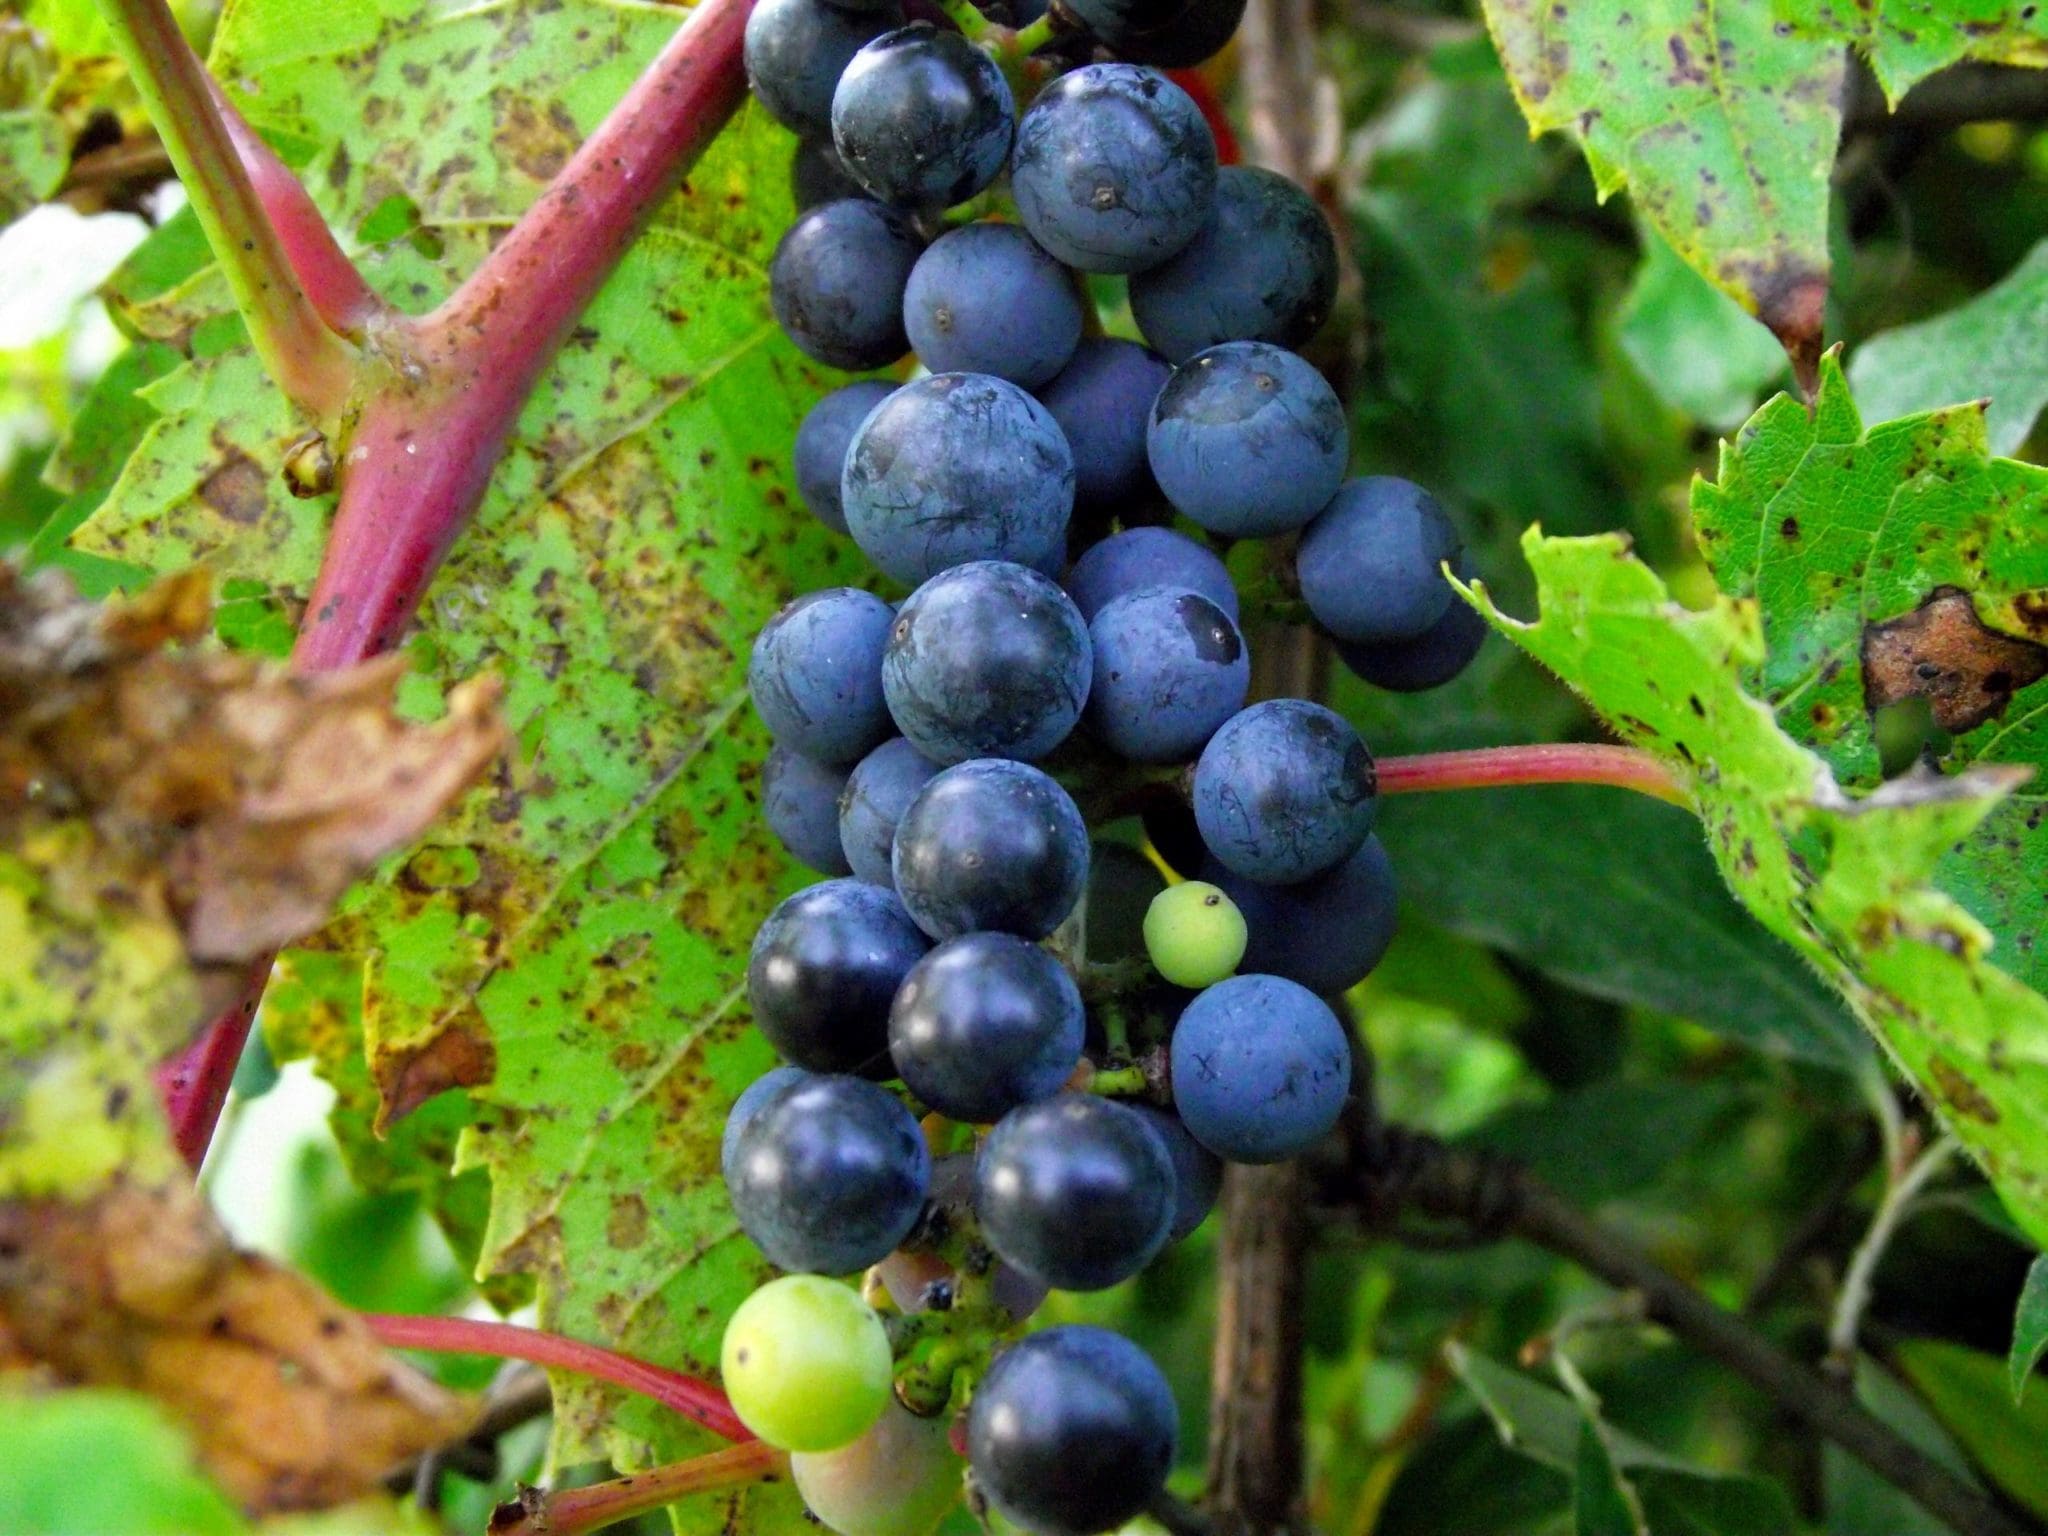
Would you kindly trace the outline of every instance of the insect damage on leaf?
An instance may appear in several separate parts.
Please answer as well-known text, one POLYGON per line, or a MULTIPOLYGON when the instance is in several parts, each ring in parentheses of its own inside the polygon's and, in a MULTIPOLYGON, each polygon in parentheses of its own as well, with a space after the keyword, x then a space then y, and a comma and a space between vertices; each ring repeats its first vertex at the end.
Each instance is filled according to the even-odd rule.
POLYGON ((236 1250, 203 1200, 179 1173, 158 1182, 117 1178, 83 1203, 26 1199, 0 1203, 0 1326, 17 1356, 31 1358, 65 1384, 123 1387, 147 1393, 184 1423, 208 1472, 251 1512, 325 1508, 372 1493, 393 1464, 462 1434, 473 1418, 471 1406, 386 1353, 363 1322, 309 1282, 260 1257, 236 1250))
POLYGON ((2048 646, 2004 634, 1982 623, 1967 592, 1945 586, 1909 615, 1865 627, 1861 650, 1866 706, 1871 712, 1911 697, 1928 699, 1935 723, 1951 733, 1970 730, 2005 713, 2015 692, 2048 674, 2048 646))
POLYGON ((165 580, 133 600, 100 609, 79 600, 55 573, 26 577, 0 566, 0 837, 15 843, 60 820, 89 826, 91 858, 70 861, 65 879, 94 881, 103 897, 147 905, 174 921, 196 966, 229 967, 299 937, 321 923, 342 891, 387 852, 412 840, 490 765, 503 744, 495 681, 465 683, 450 694, 446 718, 428 726, 403 721, 392 710, 404 663, 396 658, 317 677, 296 677, 279 666, 209 648, 171 646, 206 634, 211 609, 206 576, 191 573, 165 580))

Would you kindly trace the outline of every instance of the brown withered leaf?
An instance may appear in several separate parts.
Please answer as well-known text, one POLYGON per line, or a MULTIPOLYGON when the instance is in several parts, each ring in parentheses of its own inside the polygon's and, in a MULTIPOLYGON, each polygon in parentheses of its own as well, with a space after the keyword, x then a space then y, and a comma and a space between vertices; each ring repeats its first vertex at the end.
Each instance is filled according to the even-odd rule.
POLYGON ((1941 587, 1915 610, 1886 622, 1867 625, 1862 635, 1861 654, 1866 707, 1872 711, 1913 696, 1928 699, 1935 723, 1948 732, 1962 733, 2003 714, 2017 691, 2048 675, 2048 646, 1990 628, 1978 616, 1970 595, 1956 587, 1941 587))
POLYGON ((209 1473, 252 1513, 325 1508, 371 1493, 392 1465, 462 1434, 474 1420, 473 1406, 387 1354, 363 1321, 303 1278, 233 1246, 202 1198, 180 1178, 141 1183, 123 1176, 86 1201, 18 1200, 0 1203, 0 1335, 67 1383, 129 1388, 152 1396, 185 1424, 209 1473))
POLYGON ((446 717, 429 725, 402 720, 392 706, 407 663, 391 656, 340 672, 301 677, 276 664, 197 645, 172 646, 204 635, 211 610, 205 575, 191 572, 162 581, 134 599, 101 607, 80 601, 59 576, 0 567, 0 842, 16 841, 35 823, 82 818, 95 831, 95 857, 72 877, 96 881, 101 898, 159 909, 175 922, 196 965, 223 966, 266 953, 318 927, 342 892, 386 854, 414 839, 492 763, 504 741, 495 679, 472 680, 450 692, 446 717))

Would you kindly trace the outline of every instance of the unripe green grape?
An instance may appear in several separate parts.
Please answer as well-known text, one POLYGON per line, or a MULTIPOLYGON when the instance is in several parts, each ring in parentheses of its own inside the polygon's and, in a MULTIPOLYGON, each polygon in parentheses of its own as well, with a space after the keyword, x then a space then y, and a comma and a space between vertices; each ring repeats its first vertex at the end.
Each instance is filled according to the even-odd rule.
POLYGON ((833 1452, 793 1454, 791 1461, 793 1480, 811 1513, 838 1536, 927 1536, 961 1497, 963 1461, 951 1448, 946 1417, 920 1418, 892 1400, 880 1419, 860 1438, 833 1452))
POLYGON ((846 1284, 816 1276, 790 1274, 756 1289, 731 1317, 724 1334, 721 1361, 724 1388, 739 1418, 766 1443, 789 1451, 822 1452, 848 1445, 875 1423, 891 1400, 892 1356, 886 1333, 876 1313, 846 1284))
POLYGON ((1152 900, 1144 919, 1143 932, 1149 957, 1161 976, 1178 987, 1203 988, 1230 976, 1246 952, 1247 928, 1241 911, 1221 889, 1207 882, 1187 881, 1167 888, 1152 900))

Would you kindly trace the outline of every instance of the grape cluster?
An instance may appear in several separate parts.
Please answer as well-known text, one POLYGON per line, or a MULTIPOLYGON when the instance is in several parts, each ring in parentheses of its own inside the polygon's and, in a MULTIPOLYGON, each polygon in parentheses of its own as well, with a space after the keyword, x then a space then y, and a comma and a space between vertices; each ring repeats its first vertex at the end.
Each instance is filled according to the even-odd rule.
POLYGON ((1226 41, 1243 7, 1232 0, 1061 0, 1054 43, 1008 68, 958 29, 904 18, 895 0, 761 0, 747 28, 746 59, 756 97, 802 137, 793 172, 802 211, 770 264, 772 309, 799 349, 835 369, 888 369, 915 352, 915 376, 850 382, 813 408, 794 445, 804 503, 909 593, 897 604, 851 586, 811 593, 784 607, 755 640, 748 681, 775 744, 761 781, 766 819, 793 856, 827 878, 782 902, 759 929, 745 979, 754 1019, 784 1062, 741 1094, 726 1125, 722 1170, 740 1226, 784 1276, 753 1294, 727 1330, 723 1379, 741 1418, 793 1455, 796 1482, 814 1513, 845 1536, 909 1536, 929 1529, 958 1492, 962 1442, 979 1496, 1024 1529, 1080 1536, 1122 1524, 1159 1491, 1174 1456, 1175 1408, 1158 1368, 1130 1342, 1095 1327, 1046 1328, 1003 1347, 1050 1289, 1096 1290, 1131 1278, 1208 1214, 1227 1162, 1266 1163, 1299 1155, 1333 1128, 1352 1085, 1348 1034, 1325 999, 1361 981, 1391 942, 1396 888, 1377 839, 1374 759, 1342 716, 1302 698, 1247 703, 1251 672, 1236 586, 1218 550, 1244 539, 1283 539, 1304 605, 1350 667, 1389 689, 1430 688, 1470 661, 1482 631, 1441 573, 1464 565, 1456 529, 1425 490, 1393 477, 1346 479, 1349 434, 1338 396, 1296 348, 1329 316, 1339 260, 1321 210, 1282 176, 1222 165, 1201 109, 1154 64, 1191 64, 1226 41), (1176 883, 1091 834, 1071 788, 1114 782, 1173 808, 1146 824, 1176 883), (1086 280, 1120 275, 1140 341, 1102 336, 1086 280))

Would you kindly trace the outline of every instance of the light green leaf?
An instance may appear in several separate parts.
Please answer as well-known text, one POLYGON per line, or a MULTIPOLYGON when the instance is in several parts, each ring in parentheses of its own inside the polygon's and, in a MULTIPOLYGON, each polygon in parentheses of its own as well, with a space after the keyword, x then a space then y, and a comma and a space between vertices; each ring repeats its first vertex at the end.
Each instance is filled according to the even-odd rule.
POLYGON ((2048 950, 2035 944, 2048 918, 2048 837, 2039 830, 2048 762, 2048 591, 2048 470, 1989 455, 1981 405, 1953 406, 1866 428, 1835 358, 1825 359, 1814 412, 1783 396, 1767 404, 1723 451, 1717 481, 1694 484, 1693 514, 1700 543, 1724 592, 1760 603, 1766 655, 1744 675, 1794 738, 1821 753, 1841 782, 1860 787, 1877 782, 1879 761, 1871 707, 1902 698, 1925 697, 1937 724, 1956 734, 1942 767, 2011 763, 2036 770, 2036 780, 1992 813, 1981 833, 1944 857, 1939 878, 1998 938, 1997 964, 2036 987, 2048 981, 2048 950))
POLYGON ((2048 1352, 2048 1255, 2037 1255, 2030 1267, 2016 1310, 2013 1341, 2008 1362, 2012 1394, 2015 1402, 2022 1402, 2034 1371, 2044 1352, 2048 1352))
POLYGON ((1865 56, 1890 101, 1895 105, 1912 85, 1934 71, 1966 59, 2022 65, 2048 66, 2048 16, 2028 0, 1771 0, 1774 14, 1806 35, 1850 42, 1865 56))
POLYGON ((2011 455, 2026 441, 2048 397, 2048 263, 2048 239, 2042 239, 2007 277, 1959 306, 1933 318, 1878 334, 1862 345, 1850 361, 1849 378, 1864 414, 1882 420, 1974 399, 1988 399, 1988 447, 1993 454, 2011 455))
POLYGON ((39 107, 0 112, 0 224, 10 222, 50 196, 61 183, 69 162, 68 136, 60 119, 39 107))
POLYGON ((111 1391, 74 1390, 42 1394, 0 1393, 0 1502, 9 1536, 243 1536, 249 1527, 227 1497, 197 1469, 187 1437, 146 1397, 111 1391))
POLYGON ((1601 195, 1626 187, 1645 217, 1692 267, 1765 323, 1795 357, 1809 362, 1817 355, 1828 273, 1826 236, 1829 180, 1839 134, 1844 58, 1839 46, 1776 26, 1766 4, 1695 5, 1688 0, 1650 0, 1620 8, 1590 0, 1485 0, 1484 13, 1532 130, 1567 129, 1580 141, 1601 195))
MULTIPOLYGON (((801 511, 786 460, 800 414, 830 383, 781 340, 767 308, 765 262, 786 222, 788 136, 752 110, 725 134, 627 257, 533 395, 482 507, 429 594, 411 650, 422 683, 488 669, 502 675, 519 751, 504 780, 358 896, 320 942, 336 963, 293 957, 300 988, 273 999, 272 1040, 317 1045, 342 1084, 341 1135, 356 1165, 422 1191, 463 1242, 469 1218, 444 1158, 460 1125, 459 1168, 489 1173, 493 1197, 476 1250, 482 1272, 537 1285, 541 1325, 698 1372, 714 1371, 724 1318, 767 1271, 732 1220, 716 1170, 724 1107, 770 1058, 745 1016, 740 980, 754 927, 797 878, 758 817, 755 783, 767 743, 744 694, 744 658, 757 627, 795 591, 863 578, 854 550, 801 511), (446 1084, 469 1091, 428 1102, 420 1129, 372 1147, 370 1081, 403 1108, 446 1084), (368 1067, 348 1066, 354 985, 368 1067)), ((422 8, 408 0, 341 0, 309 18, 297 0, 244 0, 223 19, 213 65, 258 130, 289 140, 333 226, 363 252, 368 279, 408 311, 426 310, 472 267, 681 22, 674 8, 581 0, 422 8)), ((195 555, 296 605, 311 585, 329 506, 287 497, 276 472, 296 424, 254 365, 219 279, 180 230, 168 230, 124 275, 121 317, 189 359, 148 391, 158 418, 80 544, 149 567, 195 555)), ((610 1389, 559 1378, 557 1452, 638 1466, 707 1448, 706 1433, 610 1389)), ((676 1515, 686 1531, 794 1521, 793 1495, 780 1487, 688 1500, 676 1515)))
POLYGON ((1911 1339, 1900 1344, 1895 1354, 1900 1369, 1987 1477, 2034 1514, 2048 1518, 2048 1462, 2039 1453, 2048 1440, 2048 1397, 2035 1397, 2031 1404, 2015 1404, 2009 1391, 2007 1368, 1996 1357, 1939 1339, 1911 1339))
POLYGON ((2048 1002, 1989 962, 1990 934, 1930 882, 1943 854, 1973 833, 2011 785, 2010 776, 1987 769, 1945 780, 1903 781, 1859 802, 1837 788, 1823 761, 1780 730, 1768 709, 1743 691, 1742 678, 1764 661, 1762 626, 1755 605, 1722 597, 1704 611, 1684 610, 1617 536, 1552 540, 1533 529, 1524 544, 1540 590, 1540 618, 1525 624, 1504 616, 1481 593, 1477 602, 1498 628, 1586 697, 1624 739, 1663 758, 1694 796, 1714 856, 1737 895, 1762 923, 1801 952, 1835 986, 1981 1161, 2017 1219, 2038 1240, 2048 1232, 2048 1002))
POLYGON ((1642 262, 1617 317, 1620 346, 1660 398, 1699 423, 1722 431, 1737 427, 1755 406, 1759 393, 1785 372, 1784 352, 1737 305, 1688 266, 1654 230, 1645 230, 1642 262))

